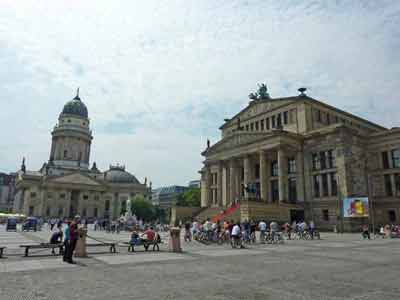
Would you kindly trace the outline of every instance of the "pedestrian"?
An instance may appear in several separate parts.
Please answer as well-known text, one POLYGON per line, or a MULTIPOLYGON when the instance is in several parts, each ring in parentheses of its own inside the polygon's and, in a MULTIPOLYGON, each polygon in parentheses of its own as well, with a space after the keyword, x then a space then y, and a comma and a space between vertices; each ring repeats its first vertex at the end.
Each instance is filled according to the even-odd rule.
POLYGON ((68 220, 66 223, 66 226, 64 232, 64 246, 63 261, 66 262, 68 261, 69 250, 70 244, 70 229, 71 221, 68 220))
POLYGON ((73 260, 73 255, 76 245, 78 238, 78 227, 79 219, 77 216, 73 222, 72 221, 69 227, 69 242, 66 260, 66 262, 73 264, 75 263, 73 260))
POLYGON ((369 228, 368 224, 364 224, 363 226, 362 224, 362 236, 365 240, 367 237, 370 241, 370 237, 369 228))

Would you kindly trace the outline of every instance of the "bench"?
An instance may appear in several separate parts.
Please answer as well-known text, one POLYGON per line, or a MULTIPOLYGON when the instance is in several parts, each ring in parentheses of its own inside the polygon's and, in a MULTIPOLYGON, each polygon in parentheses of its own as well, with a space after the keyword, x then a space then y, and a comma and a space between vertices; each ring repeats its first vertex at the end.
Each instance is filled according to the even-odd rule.
POLYGON ((6 249, 6 247, 0 247, 0 258, 4 257, 3 256, 4 249, 6 249))
POLYGON ((156 247, 158 252, 159 250, 159 244, 160 242, 155 240, 153 241, 141 240, 139 244, 135 245, 129 242, 124 242, 124 244, 128 245, 128 252, 135 252, 135 247, 142 246, 144 247, 145 251, 148 251, 149 248, 152 244, 153 246, 152 250, 155 251, 156 247))
POLYGON ((55 250, 57 248, 59 248, 59 255, 63 255, 64 246, 63 243, 58 243, 54 244, 48 243, 42 243, 40 244, 21 245, 20 246, 21 248, 25 248, 24 256, 27 257, 29 256, 29 250, 32 249, 49 249, 53 250, 51 252, 52 255, 56 255, 55 250))
POLYGON ((86 247, 99 247, 103 246, 104 248, 104 246, 109 247, 110 253, 116 253, 116 243, 110 243, 106 242, 108 243, 100 243, 86 244, 86 247))

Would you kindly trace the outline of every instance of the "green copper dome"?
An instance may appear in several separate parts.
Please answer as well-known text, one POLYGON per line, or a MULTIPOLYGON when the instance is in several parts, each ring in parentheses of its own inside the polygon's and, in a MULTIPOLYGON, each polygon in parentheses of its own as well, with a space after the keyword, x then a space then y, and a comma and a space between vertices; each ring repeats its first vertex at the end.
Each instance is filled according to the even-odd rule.
POLYGON ((81 100, 79 97, 79 89, 78 92, 75 98, 70 101, 66 103, 63 109, 62 114, 67 114, 79 116, 84 118, 88 118, 88 111, 86 106, 81 100))

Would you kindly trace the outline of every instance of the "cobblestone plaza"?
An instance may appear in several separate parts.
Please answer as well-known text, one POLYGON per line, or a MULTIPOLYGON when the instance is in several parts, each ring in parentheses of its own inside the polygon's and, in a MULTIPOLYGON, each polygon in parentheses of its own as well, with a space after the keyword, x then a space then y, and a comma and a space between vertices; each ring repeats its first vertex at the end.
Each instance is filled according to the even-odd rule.
MULTIPOLYGON (((49 234, 46 230, 34 233, 6 232, 2 226, 0 230, 0 239, 2 246, 7 246, 6 258, 0 259, 0 300, 21 299, 66 299, 74 297, 82 299, 278 299, 397 299, 399 291, 398 282, 399 255, 400 245, 397 239, 389 239, 361 240, 360 236, 355 234, 338 235, 330 233, 322 234, 322 240, 307 241, 299 240, 287 241, 282 245, 265 245, 255 244, 242 249, 232 249, 227 245, 205 245, 195 242, 182 244, 184 251, 180 254, 168 252, 166 242, 162 246, 160 252, 142 252, 128 253, 126 248, 120 246, 116 254, 109 254, 106 249, 97 248, 94 253, 90 248, 88 258, 77 259, 77 265, 64 264, 59 256, 48 256, 49 250, 24 259, 19 245, 34 242, 47 241, 49 234)), ((127 241, 128 233, 115 234, 89 231, 89 235, 101 240, 116 241, 127 241)))

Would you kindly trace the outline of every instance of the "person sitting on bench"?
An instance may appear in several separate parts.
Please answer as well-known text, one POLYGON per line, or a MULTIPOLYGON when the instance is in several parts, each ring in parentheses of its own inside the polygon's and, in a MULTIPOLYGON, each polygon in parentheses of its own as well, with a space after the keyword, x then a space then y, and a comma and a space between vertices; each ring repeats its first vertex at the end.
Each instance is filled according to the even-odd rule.
POLYGON ((60 227, 59 230, 53 233, 52 234, 50 240, 50 244, 58 244, 62 242, 63 237, 63 233, 60 227))
POLYGON ((138 232, 134 229, 131 234, 130 243, 130 244, 135 246, 140 244, 141 239, 140 238, 138 232))
POLYGON ((143 239, 148 240, 146 241, 151 241, 151 242, 153 241, 155 236, 155 231, 154 233, 153 227, 151 227, 147 229, 144 233, 144 234, 146 238, 145 239, 143 235, 143 239))

